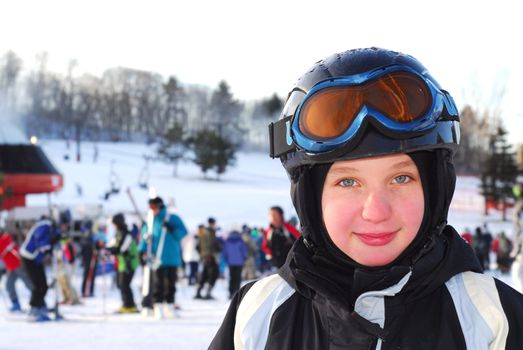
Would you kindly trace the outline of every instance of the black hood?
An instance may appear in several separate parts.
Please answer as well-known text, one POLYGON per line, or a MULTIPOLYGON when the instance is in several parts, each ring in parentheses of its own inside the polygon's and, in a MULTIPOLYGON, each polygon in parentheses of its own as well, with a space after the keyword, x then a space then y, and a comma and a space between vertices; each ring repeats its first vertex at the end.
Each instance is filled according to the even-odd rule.
POLYGON ((409 281, 402 291, 406 297, 405 301, 410 302, 426 296, 442 285, 454 275, 467 271, 481 272, 481 267, 472 249, 451 226, 447 225, 443 231, 433 239, 430 249, 417 260, 409 266, 399 264, 373 270, 347 265, 341 265, 332 260, 322 248, 312 249, 306 245, 303 236, 295 243, 288 256, 285 265, 279 270, 279 274, 296 290, 302 295, 310 299, 321 300, 326 300, 330 303, 337 304, 341 307, 348 307, 352 309, 358 296, 368 291, 382 290, 399 282, 408 272, 413 271, 409 281))
POLYGON ((291 196, 302 227, 302 234, 305 239, 305 243, 310 246, 324 251, 326 255, 341 265, 364 268, 371 270, 387 268, 396 265, 410 265, 429 249, 435 236, 441 233, 446 224, 450 204, 454 192, 456 176, 449 151, 441 150, 435 151, 421 151, 407 154, 414 160, 419 172, 422 182, 424 194, 425 210, 423 220, 415 239, 399 257, 387 266, 372 268, 361 266, 344 253, 333 243, 328 234, 323 221, 321 201, 324 181, 332 163, 322 164, 302 168, 300 175, 297 180, 291 184, 291 196))
POLYGON ((425 209, 423 220, 416 238, 396 260, 386 266, 370 267, 360 265, 338 249, 329 237, 323 222, 321 207, 321 198, 324 180, 331 164, 321 164, 308 168, 303 168, 297 181, 292 184, 291 191, 294 204, 302 224, 302 237, 296 242, 288 256, 286 263, 280 270, 280 275, 301 293, 311 298, 318 295, 350 305, 364 291, 384 289, 396 283, 410 271, 414 272, 406 288, 415 289, 421 284, 425 287, 414 291, 413 295, 426 294, 456 274, 465 271, 482 271, 472 250, 446 222, 450 204, 455 187, 455 172, 448 152, 441 150, 431 152, 424 151, 409 154, 418 167, 424 191, 425 209))

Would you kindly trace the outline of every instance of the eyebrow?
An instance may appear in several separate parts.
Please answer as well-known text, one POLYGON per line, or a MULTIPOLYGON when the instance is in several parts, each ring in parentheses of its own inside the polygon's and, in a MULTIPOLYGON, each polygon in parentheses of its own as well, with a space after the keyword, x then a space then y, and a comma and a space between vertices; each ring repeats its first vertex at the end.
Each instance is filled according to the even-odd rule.
MULTIPOLYGON (((349 166, 342 166, 337 168, 331 169, 331 174, 343 174, 347 172, 352 172, 359 173, 360 171, 356 168, 349 166)), ((416 167, 415 163, 411 160, 406 160, 394 164, 390 167, 395 170, 396 170, 412 166, 416 167)))

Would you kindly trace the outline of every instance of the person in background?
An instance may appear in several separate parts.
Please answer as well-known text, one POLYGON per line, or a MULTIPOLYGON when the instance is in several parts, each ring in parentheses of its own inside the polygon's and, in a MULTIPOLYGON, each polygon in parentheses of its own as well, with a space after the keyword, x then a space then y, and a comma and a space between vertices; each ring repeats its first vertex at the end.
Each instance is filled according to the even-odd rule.
POLYGON ((129 231, 123 214, 119 213, 112 217, 112 223, 116 230, 115 238, 113 243, 107 248, 111 253, 116 256, 117 262, 117 284, 121 292, 122 306, 118 309, 117 313, 134 313, 138 312, 134 299, 131 284, 135 271, 139 264, 139 257, 137 243, 131 232, 129 231))
POLYGON ((208 226, 198 231, 198 244, 200 256, 200 260, 203 266, 203 268, 195 297, 195 299, 204 299, 208 300, 215 299, 212 295, 212 291, 219 274, 217 261, 222 248, 219 241, 216 236, 216 220, 211 217, 208 220, 208 226), (205 295, 200 294, 207 283, 207 290, 205 295))
POLYGON ((487 223, 483 223, 483 238, 485 242, 485 247, 484 260, 485 258, 484 266, 486 270, 490 270, 490 253, 492 249, 493 236, 488 228, 488 227, 487 223))
POLYGON ((483 270, 488 270, 488 266, 486 265, 487 259, 489 252, 489 247, 487 243, 487 239, 484 236, 482 229, 478 226, 475 230, 475 233, 473 237, 473 245, 474 251, 481 266, 483 270))
POLYGON ((223 252, 223 256, 229 268, 229 299, 232 299, 235 293, 239 290, 241 282, 241 274, 243 266, 248 256, 247 248, 242 238, 241 234, 237 231, 231 231, 224 243, 223 252))
MULTIPOLYGON (((170 318, 175 317, 175 300, 177 273, 177 268, 182 266, 181 241, 187 234, 187 230, 181 218, 176 214, 172 213, 168 214, 167 209, 163 201, 159 196, 149 200, 149 206, 154 214, 154 220, 152 230, 152 245, 151 243, 152 259, 152 298, 155 318, 160 319, 165 317, 170 318)), ((145 237, 148 231, 147 224, 142 228, 142 238, 139 245, 139 251, 143 254, 147 252, 147 240, 145 237)))
MULTIPOLYGON (((188 279, 188 284, 191 286, 196 284, 198 279, 199 254, 197 249, 198 241, 198 234, 188 234, 182 242, 183 248, 183 256, 184 260, 188 266, 189 270, 188 279)), ((203 225, 200 226, 203 228, 203 225)), ((200 227, 197 229, 200 230, 200 227)))
MULTIPOLYGON (((20 252, 23 264, 33 284, 33 289, 31 293, 30 303, 29 320, 32 321, 41 322, 50 320, 46 303, 45 298, 48 288, 44 264, 45 255, 52 251, 52 246, 58 242, 60 238, 60 231, 52 221, 44 217, 33 225, 28 232, 24 241, 20 248, 20 252)), ((67 230, 67 223, 60 220, 60 225, 63 230, 67 230)))
POLYGON ((512 262, 512 258, 509 256, 513 248, 512 242, 506 235, 503 231, 499 233, 497 238, 493 241, 492 248, 493 251, 496 255, 496 260, 499 270, 503 273, 509 273, 512 262))
MULTIPOLYGON (((7 275, 6 284, 6 289, 8 293, 11 304, 10 312, 20 312, 22 311, 15 285, 17 280, 20 278, 27 288, 28 290, 32 291, 33 287, 32 283, 23 266, 22 263, 18 246, 11 235, 6 230, 0 230, 0 262, 2 269, 7 275)), ((2 272, 0 273, 0 281, 1 279, 2 272)))
POLYGON ((461 236, 468 244, 472 246, 473 244, 473 237, 468 228, 465 228, 465 229, 461 235, 461 236))
POLYGON ((257 275, 256 264, 256 258, 258 251, 258 246, 251 233, 253 231, 246 224, 242 228, 242 238, 247 248, 247 258, 244 264, 243 272, 243 276, 245 280, 251 280, 255 279, 257 275))
POLYGON ((270 260, 274 267, 279 268, 284 264, 288 253, 296 240, 301 235, 295 227, 290 224, 285 222, 283 209, 278 206, 272 206, 269 211, 269 219, 270 225, 264 233, 264 238, 262 246, 268 260, 270 260))
POLYGON ((62 221, 62 225, 60 245, 61 249, 53 252, 57 258, 57 281, 63 297, 62 304, 75 305, 81 304, 78 294, 72 285, 71 278, 74 274, 75 254, 76 253, 70 235, 70 221, 63 221, 67 219, 65 217, 61 219, 62 221))
POLYGON ((98 263, 98 258, 97 243, 94 238, 93 225, 91 221, 87 221, 82 228, 82 235, 80 245, 82 261, 81 262, 83 270, 83 276, 81 288, 81 295, 85 298, 94 296, 94 290, 96 274, 96 270, 98 263))

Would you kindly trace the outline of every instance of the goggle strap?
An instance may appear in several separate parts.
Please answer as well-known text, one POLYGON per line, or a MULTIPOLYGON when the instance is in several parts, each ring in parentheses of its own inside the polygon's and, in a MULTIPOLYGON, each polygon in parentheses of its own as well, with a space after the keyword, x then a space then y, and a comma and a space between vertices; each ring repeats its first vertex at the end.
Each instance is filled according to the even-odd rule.
POLYGON ((288 116, 274 123, 269 124, 270 152, 271 158, 276 158, 288 153, 296 150, 296 147, 293 141, 291 134, 291 130, 292 116, 288 116))

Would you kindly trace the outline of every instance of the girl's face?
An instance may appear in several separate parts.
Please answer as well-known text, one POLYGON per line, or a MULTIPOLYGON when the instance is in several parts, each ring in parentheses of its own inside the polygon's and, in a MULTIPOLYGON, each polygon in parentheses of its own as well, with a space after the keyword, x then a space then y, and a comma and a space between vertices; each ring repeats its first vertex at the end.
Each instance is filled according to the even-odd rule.
POLYGON ((420 227, 424 213, 424 198, 422 185, 418 169, 410 157, 404 154, 345 161, 336 161, 329 170, 324 185, 322 197, 322 210, 324 222, 330 238, 338 248, 359 264, 367 266, 382 266, 391 262, 399 256, 414 239, 420 227))

